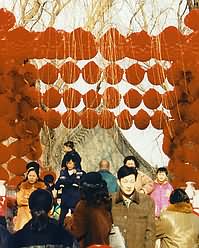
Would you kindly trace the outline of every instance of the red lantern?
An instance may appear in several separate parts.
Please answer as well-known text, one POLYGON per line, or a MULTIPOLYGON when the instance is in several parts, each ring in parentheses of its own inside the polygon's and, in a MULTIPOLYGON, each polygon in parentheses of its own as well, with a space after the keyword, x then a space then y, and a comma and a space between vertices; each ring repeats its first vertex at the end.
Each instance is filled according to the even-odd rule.
POLYGON ((130 89, 123 97, 125 104, 130 108, 137 108, 140 104, 142 100, 142 95, 137 91, 133 89, 130 89))
POLYGON ((58 69, 56 67, 49 63, 46 64, 39 69, 39 75, 41 80, 46 84, 52 84, 57 80, 58 76, 58 69))
POLYGON ((189 27, 190 28, 195 31, 199 30, 199 25, 198 21, 199 17, 199 10, 196 8, 192 9, 188 14, 187 16, 186 14, 184 21, 185 25, 189 27))
POLYGON ((10 151, 7 146, 6 146, 2 144, 0 144, 0 164, 2 164, 6 162, 10 159, 11 153, 10 155, 10 151))
POLYGON ((30 160, 37 160, 41 157, 42 153, 42 148, 40 143, 39 143, 35 144, 35 145, 31 147, 30 151, 27 155, 26 153, 26 157, 30 160))
POLYGON ((64 103, 67 108, 73 108, 77 107, 80 103, 81 99, 81 94, 76 90, 72 88, 71 88, 67 90, 63 93, 63 99, 64 103))
POLYGON ((48 112, 46 112, 45 117, 45 121, 47 126, 52 129, 56 128, 60 125, 61 121, 61 117, 60 113, 54 110, 48 110, 48 112))
POLYGON ((82 114, 80 118, 81 118, 81 123, 83 127, 88 129, 95 128, 98 123, 98 115, 95 111, 90 109, 86 109, 82 114))
POLYGON ((141 111, 140 109, 134 117, 134 123, 136 127, 137 128, 142 130, 147 128, 150 122, 150 117, 147 112, 141 109, 141 111))
POLYGON ((71 62, 67 62, 63 64, 60 70, 61 77, 65 83, 69 84, 73 83, 78 80, 80 73, 81 72, 78 66, 75 64, 71 62))
POLYGON ((134 85, 140 84, 143 79, 145 74, 145 70, 138 64, 137 63, 132 65, 126 70, 126 78, 128 82, 134 85))
POLYGON ((23 76, 27 83, 28 82, 30 86, 35 86, 36 81, 39 77, 39 73, 37 68, 32 64, 25 64, 21 66, 18 72, 23 75, 23 76))
POLYGON ((8 182, 7 186, 10 187, 17 189, 18 185, 24 180, 24 177, 22 176, 15 176, 11 178, 8 182))
POLYGON ((110 64, 110 65, 106 67, 104 72, 105 74, 105 79, 107 82, 107 83, 111 84, 115 84, 119 83, 122 79, 123 74, 123 70, 119 65, 115 64, 110 64))
POLYGON ((11 143, 9 146, 10 153, 18 158, 25 156, 30 150, 30 149, 29 145, 28 145, 26 140, 19 139, 21 140, 17 140, 11 143))
POLYGON ((97 64, 93 61, 91 61, 85 65, 82 69, 82 76, 85 81, 90 84, 94 84, 98 82, 100 79, 101 75, 101 71, 97 64))
POLYGON ((84 103, 87 108, 97 108, 99 105, 101 101, 101 95, 97 92, 94 90, 92 89, 90 90, 85 94, 82 96, 83 100, 84 103))
POLYGON ((151 118, 151 123, 154 128, 159 129, 163 129, 168 118, 167 117, 162 111, 157 110, 156 112, 155 110, 155 112, 151 118))
POLYGON ((39 90, 34 87, 24 86, 22 92, 23 96, 23 100, 25 100, 32 108, 39 107, 40 105, 41 94, 39 90))
POLYGON ((78 114, 74 111, 72 110, 68 110, 70 111, 65 112, 62 117, 62 121, 63 125, 67 128, 73 128, 77 127, 78 123, 79 125, 80 118, 78 114))
POLYGON ((14 158, 8 162, 7 169, 12 173, 18 176, 20 176, 24 175, 24 174, 26 171, 26 166, 27 162, 23 159, 19 158, 14 158))
POLYGON ((107 108, 116 108, 120 103, 121 96, 118 91, 114 88, 113 87, 109 87, 104 91, 103 95, 103 99, 104 103, 107 108))
POLYGON ((99 115, 99 124, 102 128, 109 129, 113 127, 114 126, 114 122, 115 118, 114 113, 111 112, 107 110, 102 110, 102 111, 99 115))
POLYGON ((155 65, 151 67, 151 68, 147 70, 147 74, 149 82, 154 85, 162 85, 164 82, 166 78, 166 72, 160 64, 155 64, 155 65))
POLYGON ((154 89, 149 89, 143 96, 143 101, 146 107, 150 109, 156 109, 160 106, 162 98, 161 100, 161 96, 159 92, 154 89))
POLYGON ((54 108, 58 106, 60 104, 62 96, 61 95, 54 87, 52 87, 46 91, 43 95, 43 102, 46 106, 50 108, 54 108))
POLYGON ((12 129, 8 122, 8 121, 3 118, 0 118, 0 142, 9 138, 12 134, 12 129))
POLYGON ((0 11, 0 31, 6 31, 10 29, 14 26, 16 21, 15 17, 12 12, 11 12, 4 8, 1 8, 0 11))
POLYGON ((172 144, 171 141, 170 137, 166 136, 164 136, 163 140, 162 149, 165 154, 169 157, 171 157, 172 153, 173 153, 171 145, 172 144))
POLYGON ((8 172, 4 167, 0 166, 0 180, 5 180, 7 183, 9 179, 9 173, 8 172))
POLYGON ((177 104, 178 100, 176 95, 174 91, 169 91, 165 92, 162 96, 162 103, 163 107, 170 110, 174 108, 177 104))
POLYGON ((122 129, 126 130, 130 128, 131 128, 131 127, 133 123, 133 118, 129 111, 128 110, 124 110, 117 116, 117 120, 118 126, 122 129))

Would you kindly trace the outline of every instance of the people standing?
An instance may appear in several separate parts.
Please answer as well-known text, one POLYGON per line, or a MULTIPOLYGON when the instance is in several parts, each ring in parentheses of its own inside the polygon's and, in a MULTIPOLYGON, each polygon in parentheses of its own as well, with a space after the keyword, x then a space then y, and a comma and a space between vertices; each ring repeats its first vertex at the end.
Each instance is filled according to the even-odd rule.
POLYGON ((113 193, 118 191, 118 188, 117 179, 110 171, 110 165, 109 161, 108 161, 104 159, 100 161, 99 166, 99 171, 98 171, 101 175, 104 181, 105 180, 107 184, 107 186, 109 193, 113 193))
POLYGON ((155 244, 155 211, 154 202, 149 196, 142 193, 137 192, 135 187, 137 182, 138 177, 138 172, 135 167, 122 166, 117 172, 118 180, 120 191, 112 195, 112 211, 113 221, 114 225, 119 227, 121 233, 125 241, 126 247, 131 248, 143 248, 145 247, 150 248, 154 248, 155 244))

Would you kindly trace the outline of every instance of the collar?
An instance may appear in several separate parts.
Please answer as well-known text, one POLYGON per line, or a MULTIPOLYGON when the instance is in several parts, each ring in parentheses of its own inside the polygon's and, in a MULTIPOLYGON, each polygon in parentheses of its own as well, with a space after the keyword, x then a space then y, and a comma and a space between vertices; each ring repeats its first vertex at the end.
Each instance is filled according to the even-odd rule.
MULTIPOLYGON (((134 193, 130 196, 130 199, 131 201, 137 203, 135 204, 139 204, 140 203, 139 194, 135 189, 134 193)), ((120 191, 116 193, 115 202, 117 204, 121 202, 125 203, 124 202, 124 200, 122 196, 122 192, 120 191)))
POLYGON ((155 183, 161 185, 163 185, 168 183, 168 180, 166 180, 162 183, 160 184, 156 178, 154 182, 155 183))
POLYGON ((180 203, 172 204, 170 204, 167 208, 168 211, 172 211, 186 213, 192 213, 193 211, 193 209, 191 203, 181 202, 180 203))

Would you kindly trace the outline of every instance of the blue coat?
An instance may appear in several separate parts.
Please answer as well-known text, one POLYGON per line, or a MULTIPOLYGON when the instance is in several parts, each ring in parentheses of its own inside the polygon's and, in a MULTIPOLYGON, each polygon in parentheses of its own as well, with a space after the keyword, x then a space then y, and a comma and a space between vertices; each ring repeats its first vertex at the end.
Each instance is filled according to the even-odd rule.
POLYGON ((100 170, 99 172, 101 175, 103 179, 104 180, 106 181, 108 190, 109 193, 113 193, 118 191, 118 188, 117 179, 112 173, 107 170, 100 170))

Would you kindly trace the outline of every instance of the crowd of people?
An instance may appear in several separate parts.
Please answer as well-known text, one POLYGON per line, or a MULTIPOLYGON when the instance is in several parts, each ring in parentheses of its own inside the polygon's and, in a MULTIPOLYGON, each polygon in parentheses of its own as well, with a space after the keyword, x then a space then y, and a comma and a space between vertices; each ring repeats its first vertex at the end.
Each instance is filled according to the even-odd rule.
POLYGON ((102 247, 106 248, 110 247, 115 248, 154 248, 160 246, 162 248, 172 248, 176 247, 185 248, 190 248, 199 247, 199 216, 194 213, 189 197, 184 190, 180 188, 174 190, 168 179, 168 170, 164 167, 158 167, 155 180, 140 171, 138 160, 133 156, 128 156, 124 158, 123 165, 119 167, 116 176, 110 172, 110 162, 104 159, 99 162, 99 171, 85 172, 81 166, 81 156, 76 152, 73 141, 69 141, 64 144, 65 152, 58 178, 54 178, 51 174, 45 176, 43 181, 40 177, 39 171, 40 165, 34 161, 27 163, 27 169, 24 181, 19 185, 16 199, 17 201, 17 213, 13 220, 14 227, 13 230, 8 230, 6 222, 6 216, 0 216, 0 248, 42 248, 46 247, 53 248, 88 248, 102 247))

